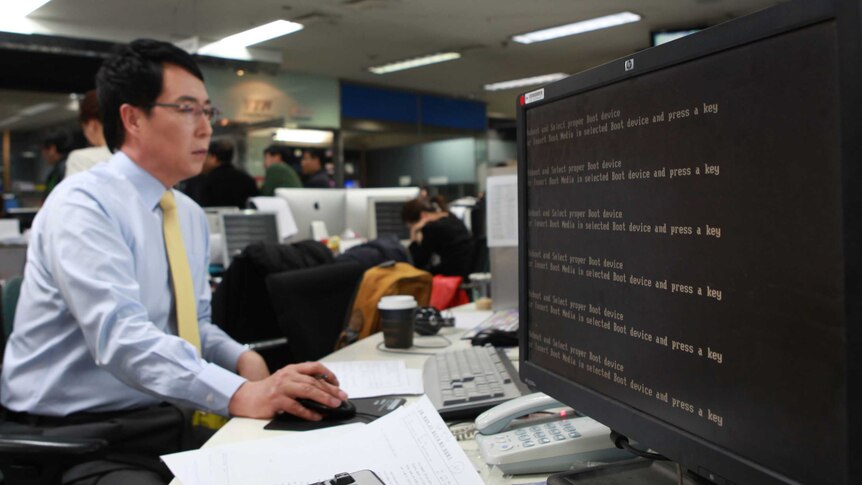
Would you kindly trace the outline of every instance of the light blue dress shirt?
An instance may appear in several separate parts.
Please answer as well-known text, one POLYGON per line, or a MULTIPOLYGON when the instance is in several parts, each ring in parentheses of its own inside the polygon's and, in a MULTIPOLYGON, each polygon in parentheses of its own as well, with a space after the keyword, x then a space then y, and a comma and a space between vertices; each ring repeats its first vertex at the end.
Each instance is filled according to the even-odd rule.
POLYGON ((67 179, 54 190, 34 220, 25 273, 12 334, 7 344, 2 371, 1 403, 10 410, 48 416, 62 416, 77 412, 108 412, 149 406, 164 401, 227 415, 229 399, 245 380, 234 373, 239 356, 245 349, 210 322, 210 291, 207 279, 208 259, 208 229, 204 211, 185 195, 174 190, 183 237, 195 288, 203 358, 198 357, 195 348, 177 335, 168 261, 162 235, 162 213, 157 203, 166 189, 160 182, 119 151, 106 163, 67 179))

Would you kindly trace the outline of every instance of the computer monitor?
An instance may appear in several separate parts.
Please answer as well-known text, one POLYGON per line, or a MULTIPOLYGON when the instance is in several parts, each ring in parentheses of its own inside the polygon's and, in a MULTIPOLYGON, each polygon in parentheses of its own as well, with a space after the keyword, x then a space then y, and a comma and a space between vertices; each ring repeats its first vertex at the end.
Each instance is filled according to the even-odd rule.
POLYGON ((387 187, 380 188, 349 189, 345 191, 346 195, 346 227, 357 233, 360 237, 372 239, 377 236, 371 234, 370 227, 370 221, 371 207, 369 200, 372 198, 395 200, 399 199, 405 202, 419 196, 419 187, 387 187))
POLYGON ((296 223, 297 231, 291 240, 298 241, 312 238, 311 222, 316 221, 321 221, 325 223, 328 234, 333 235, 339 235, 345 230, 345 189, 316 189, 294 188, 280 188, 275 190, 275 196, 285 199, 296 223))
POLYGON ((387 234, 394 235, 404 243, 409 242, 410 238, 410 233, 409 229, 401 216, 404 203, 413 198, 377 196, 368 198, 368 216, 369 222, 367 232, 369 239, 376 239, 387 234))
POLYGON ((0 281, 7 280, 17 276, 22 276, 26 262, 27 244, 0 244, 0 281))
POLYGON ((31 228, 34 219, 39 209, 34 207, 16 207, 7 209, 5 217, 18 219, 20 223, 20 230, 23 231, 31 228))
POLYGON ((244 248, 251 244, 260 242, 269 243, 279 243, 279 238, 275 213, 268 213, 244 211, 242 212, 224 212, 220 213, 222 232, 223 256, 223 264, 226 269, 235 256, 241 253, 244 248))
POLYGON ((233 206, 221 206, 217 207, 208 207, 204 208, 205 213, 207 220, 210 235, 222 233, 221 222, 221 214, 228 212, 239 212, 240 208, 233 206))
POLYGON ((521 350, 521 379, 715 483, 862 483, 860 369, 862 218, 862 155, 860 1, 791 1, 610 63, 522 95, 518 109, 521 350))

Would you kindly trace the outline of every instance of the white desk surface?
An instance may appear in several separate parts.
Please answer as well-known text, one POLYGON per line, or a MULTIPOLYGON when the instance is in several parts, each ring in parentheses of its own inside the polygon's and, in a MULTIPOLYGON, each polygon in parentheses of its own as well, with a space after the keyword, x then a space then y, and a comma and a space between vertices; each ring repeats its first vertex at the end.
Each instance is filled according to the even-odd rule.
MULTIPOLYGON (((404 360, 408 368, 421 369, 427 356, 422 354, 394 353, 386 352, 376 349, 382 340, 382 333, 377 333, 333 353, 320 360, 324 363, 328 362, 362 360, 381 360, 385 359, 404 360)), ((276 436, 280 434, 297 433, 292 431, 275 431, 262 429, 270 421, 245 418, 233 418, 202 446, 208 447, 276 436)), ((458 442, 487 484, 505 485, 544 482, 547 475, 503 476, 498 469, 489 469, 480 457, 475 439, 458 442)), ((468 341, 459 339, 466 330, 448 327, 442 329, 439 335, 447 337, 453 344, 441 349, 420 349, 412 348, 407 352, 437 353, 470 346, 468 341)), ((436 346, 445 344, 444 340, 436 336, 424 337, 414 335, 414 345, 436 346)), ((506 352, 517 367, 518 355, 518 348, 512 348, 506 352)), ((471 304, 454 309, 455 313, 474 311, 471 304)), ((404 396, 408 403, 418 400, 419 396, 404 396)), ((181 485, 178 479, 174 479, 170 485, 181 485)))

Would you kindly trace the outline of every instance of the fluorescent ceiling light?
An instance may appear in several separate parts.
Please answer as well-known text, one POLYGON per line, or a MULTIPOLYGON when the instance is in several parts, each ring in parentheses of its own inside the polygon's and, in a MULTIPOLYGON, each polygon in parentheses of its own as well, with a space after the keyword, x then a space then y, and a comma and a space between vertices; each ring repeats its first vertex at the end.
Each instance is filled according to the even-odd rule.
POLYGON ((294 143, 315 144, 332 144, 333 139, 333 135, 332 131, 304 129, 293 129, 284 128, 277 129, 274 138, 275 141, 294 143))
POLYGON ((304 28, 302 24, 297 23, 284 20, 278 20, 258 27, 226 37, 214 43, 206 45, 197 51, 198 54, 222 57, 234 57, 238 53, 247 53, 246 47, 275 38, 296 32, 304 28))
POLYGON ((520 35, 513 36, 511 40, 524 44, 529 44, 602 29, 634 22, 641 20, 641 16, 631 12, 623 12, 615 14, 591 19, 560 26, 544 29, 520 35))
POLYGON ((409 59, 390 63, 378 66, 368 68, 369 71, 376 74, 384 74, 392 72, 414 68, 431 64, 443 62, 461 58, 461 54, 456 52, 446 52, 444 53, 438 53, 426 56, 409 59))
POLYGON ((24 34, 31 34, 34 32, 33 21, 24 18, 51 0, 5 0, 0 5, 0 31, 24 34))
POLYGON ((564 78, 568 76, 568 74, 562 73, 553 73, 555 74, 550 74, 526 78, 488 84, 484 85, 484 89, 487 91, 494 91, 518 88, 527 86, 550 83, 564 78))
POLYGON ((7 19, 12 18, 22 18, 27 16, 51 0, 7 0, 0 4, 0 17, 7 19))
POLYGON ((0 121, 0 127, 4 127, 15 123, 23 119, 21 116, 15 115, 0 121))
POLYGON ((33 116, 53 109, 57 106, 57 102, 44 102, 32 105, 24 109, 20 110, 19 114, 23 116, 33 116))

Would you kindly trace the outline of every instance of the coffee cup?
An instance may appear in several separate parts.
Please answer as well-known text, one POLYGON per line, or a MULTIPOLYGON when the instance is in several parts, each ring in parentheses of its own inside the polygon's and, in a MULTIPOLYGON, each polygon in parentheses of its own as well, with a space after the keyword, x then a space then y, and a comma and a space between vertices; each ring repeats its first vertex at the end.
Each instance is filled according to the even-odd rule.
POLYGON ((393 295, 381 298, 378 304, 378 310, 380 315, 385 347, 402 349, 411 347, 413 343, 414 319, 417 303, 413 295, 393 295))

